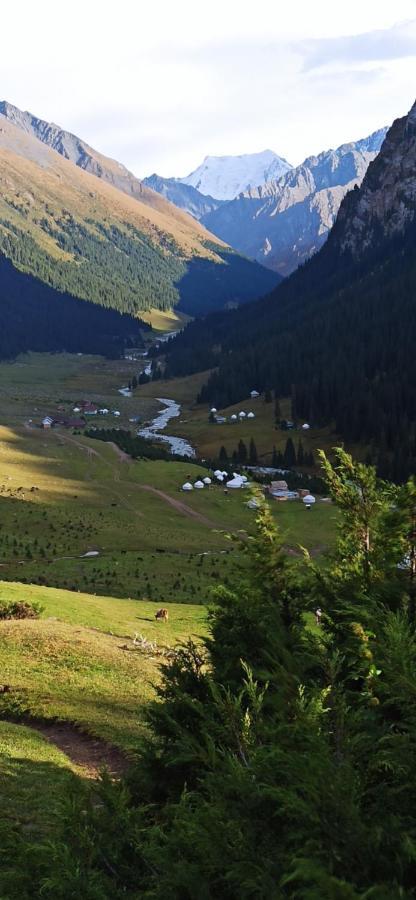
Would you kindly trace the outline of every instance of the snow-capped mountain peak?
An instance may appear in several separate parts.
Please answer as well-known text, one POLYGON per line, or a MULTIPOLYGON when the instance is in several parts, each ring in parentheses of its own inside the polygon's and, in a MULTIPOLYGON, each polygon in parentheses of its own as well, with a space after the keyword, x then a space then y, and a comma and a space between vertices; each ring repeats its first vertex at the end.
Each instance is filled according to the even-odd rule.
POLYGON ((266 150, 261 152, 236 156, 206 156, 201 165, 187 176, 178 179, 181 183, 189 185, 195 188, 201 193, 219 200, 229 200, 234 198, 242 192, 279 178, 292 168, 290 164, 271 150, 266 150))

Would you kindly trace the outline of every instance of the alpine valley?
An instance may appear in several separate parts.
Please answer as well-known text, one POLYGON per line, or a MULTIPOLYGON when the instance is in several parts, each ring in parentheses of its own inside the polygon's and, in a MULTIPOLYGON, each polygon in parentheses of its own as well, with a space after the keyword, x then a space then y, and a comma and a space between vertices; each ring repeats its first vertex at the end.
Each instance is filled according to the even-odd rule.
POLYGON ((145 4, 121 3, 109 14, 104 4, 72 4, 44 18, 47 5, 16 2, 2 9, 4 90, 25 91, 48 119, 67 116, 73 130, 103 136, 106 148, 122 147, 132 171, 69 131, 3 100, 0 113, 0 900, 416 900, 416 106, 404 91, 416 22, 384 29, 399 6, 328 4, 323 28, 319 5, 240 4, 145 4), (295 167, 275 151, 208 157, 186 177, 135 176, 140 167, 184 171, 191 152, 275 144, 286 128, 285 145, 300 154, 343 139, 389 121, 398 96, 400 119, 362 139, 311 156, 295 167), (382 25, 378 32, 356 33, 364 20, 382 25))
MULTIPOLYGON (((392 123, 377 157, 371 148, 359 152, 374 155, 360 187, 356 186, 345 195, 327 241, 318 253, 263 300, 229 314, 207 317, 202 324, 194 322, 169 346, 169 371, 175 375, 205 369, 215 369, 200 393, 200 400, 223 408, 246 397, 253 383, 261 390, 274 390, 277 398, 291 397, 292 418, 301 418, 329 428, 352 445, 366 446, 368 459, 377 462, 380 472, 401 479, 416 469, 416 418, 414 400, 416 381, 416 325, 414 297, 416 278, 415 236, 416 160, 416 104, 407 116, 392 123)), ((380 136, 369 140, 370 148, 379 143, 380 136)), ((347 158, 359 153, 348 148, 347 158)))

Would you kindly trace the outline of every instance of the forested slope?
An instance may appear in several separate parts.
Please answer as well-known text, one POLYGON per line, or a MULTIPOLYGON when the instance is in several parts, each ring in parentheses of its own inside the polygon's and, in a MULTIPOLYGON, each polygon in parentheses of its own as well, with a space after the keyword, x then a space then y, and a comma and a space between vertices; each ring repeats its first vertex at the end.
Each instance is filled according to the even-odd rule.
POLYGON ((116 162, 106 178, 96 175, 102 168, 99 155, 90 172, 77 164, 0 114, 0 250, 19 270, 31 274, 60 291, 131 315, 150 308, 169 309, 175 306, 194 316, 196 308, 204 313, 255 298, 274 286, 279 278, 259 265, 241 257, 215 238, 193 219, 144 186, 132 176, 132 193, 128 193, 129 173, 115 177, 116 162))
POLYGON ((416 161, 416 119, 414 107, 409 116, 394 123, 379 157, 370 166, 361 188, 347 194, 327 244, 314 258, 264 300, 237 311, 207 318, 203 323, 192 323, 170 348, 169 371, 174 375, 218 366, 199 397, 220 407, 244 398, 252 388, 274 389, 279 396, 292 395, 293 414, 317 425, 330 425, 347 440, 364 442, 382 472, 401 479, 416 468, 416 415, 414 401, 416 385, 416 241, 415 209, 416 161))

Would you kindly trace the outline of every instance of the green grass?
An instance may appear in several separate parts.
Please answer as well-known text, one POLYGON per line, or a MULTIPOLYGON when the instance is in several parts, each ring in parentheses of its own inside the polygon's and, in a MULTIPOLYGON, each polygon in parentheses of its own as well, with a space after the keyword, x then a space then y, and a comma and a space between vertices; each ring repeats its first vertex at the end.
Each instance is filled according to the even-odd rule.
POLYGON ((87 732, 127 750, 136 747, 143 730, 140 711, 151 695, 159 676, 160 657, 134 650, 133 639, 135 632, 157 642, 158 647, 171 646, 192 636, 197 639, 205 630, 206 616, 204 608, 187 605, 169 605, 169 623, 157 622, 154 617, 158 605, 104 597, 98 597, 52 589, 4 583, 0 584, 0 599, 22 598, 41 602, 45 609, 39 620, 0 621, 0 668, 2 681, 12 688, 7 700, 17 698, 29 715, 43 719, 57 719, 75 723, 87 732))
POLYGON ((67 794, 76 777, 76 769, 63 753, 38 733, 27 726, 0 721, 0 801, 3 823, 22 824, 26 832, 32 831, 39 835, 39 830, 53 825, 62 797, 67 794))
MULTIPOLYGON (((42 584, 104 595, 139 597, 161 603, 182 602, 206 603, 217 581, 231 581, 242 562, 236 550, 225 541, 220 530, 252 529, 255 516, 245 505, 246 495, 239 491, 226 495, 220 486, 186 495, 179 490, 183 482, 207 473, 193 462, 121 462, 110 445, 57 428, 48 433, 27 424, 30 418, 36 424, 46 412, 56 413, 59 405, 69 412, 77 399, 93 399, 98 405, 121 409, 120 427, 132 428, 127 419, 132 415, 152 416, 158 406, 155 396, 172 395, 183 404, 182 422, 177 422, 174 430, 203 427, 217 441, 218 428, 207 423, 206 411, 192 409, 201 376, 139 387, 133 398, 122 398, 117 388, 128 381, 139 364, 127 360, 105 361, 98 357, 38 354, 28 354, 11 363, 0 364, 0 575, 6 580, 42 584), (167 504, 166 499, 144 489, 149 484, 200 517, 193 518, 167 504), (97 558, 79 558, 91 549, 99 552, 97 558)), ((307 515, 301 504, 273 504, 273 511, 285 534, 285 542, 292 547, 302 544, 312 549, 328 547, 332 540, 334 510, 319 504, 307 515)), ((258 401, 259 416, 251 425, 262 429, 262 416, 271 414, 272 405, 258 401)), ((224 427, 237 438, 245 426, 224 427)))

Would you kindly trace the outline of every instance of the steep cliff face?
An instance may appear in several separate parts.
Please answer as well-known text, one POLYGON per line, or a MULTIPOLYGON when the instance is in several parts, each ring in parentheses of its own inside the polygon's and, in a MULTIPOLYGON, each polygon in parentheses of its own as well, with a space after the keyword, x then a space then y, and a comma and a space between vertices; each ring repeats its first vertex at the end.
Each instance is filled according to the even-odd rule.
POLYGON ((360 190, 349 195, 341 206, 332 239, 333 245, 343 251, 349 250, 355 258, 359 258, 370 248, 382 240, 387 240, 404 232, 409 225, 415 221, 416 213, 416 103, 408 115, 395 121, 390 129, 383 145, 383 152, 370 164, 360 190))
POLYGON ((375 159, 387 130, 382 129, 356 143, 344 144, 336 150, 330 150, 307 158, 303 164, 290 170, 279 179, 246 191, 233 201, 204 216, 201 220, 207 228, 237 249, 283 275, 289 274, 322 246, 336 218, 341 201, 347 192, 361 183, 370 162, 375 159))

